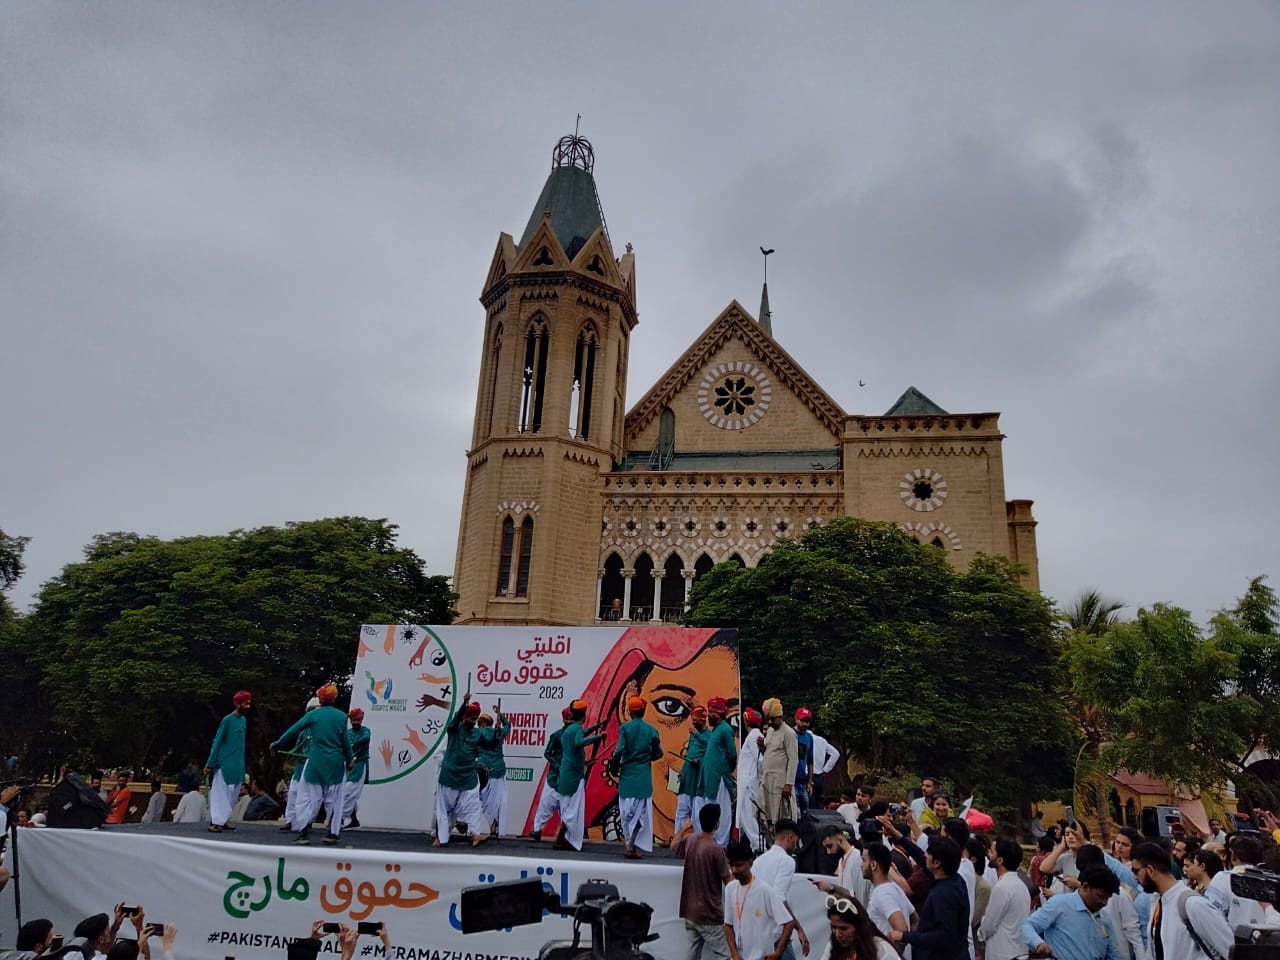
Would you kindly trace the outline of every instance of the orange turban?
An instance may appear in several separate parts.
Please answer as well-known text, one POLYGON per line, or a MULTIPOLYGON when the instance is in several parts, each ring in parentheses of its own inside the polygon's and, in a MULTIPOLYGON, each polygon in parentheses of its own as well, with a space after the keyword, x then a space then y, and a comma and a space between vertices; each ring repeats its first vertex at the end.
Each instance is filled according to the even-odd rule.
POLYGON ((691 716, 694 718, 706 719, 707 715, 707 708, 701 705, 694 705, 691 710, 691 716))
POLYGON ((588 703, 584 700, 580 699, 576 699, 570 703, 570 710, 575 712, 580 711, 586 711, 588 708, 588 703))
POLYGON ((647 706, 647 701, 643 698, 639 696, 630 696, 627 702, 627 709, 629 713, 643 713, 647 706))
POLYGON ((317 689, 316 696, 322 705, 331 705, 335 703, 339 692, 337 686, 331 682, 317 689))

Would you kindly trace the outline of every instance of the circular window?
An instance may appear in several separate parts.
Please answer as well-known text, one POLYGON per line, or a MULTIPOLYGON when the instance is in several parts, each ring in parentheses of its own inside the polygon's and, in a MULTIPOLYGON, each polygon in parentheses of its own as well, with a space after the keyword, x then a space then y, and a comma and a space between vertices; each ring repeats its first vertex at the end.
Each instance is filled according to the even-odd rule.
POLYGON ((739 430, 752 426, 764 416, 771 402, 772 386, 764 371, 753 363, 737 361, 716 364, 705 371, 698 388, 697 399, 700 412, 712 424, 722 429, 739 430))
POLYGON ((938 472, 925 468, 918 468, 907 473, 899 482, 899 496, 906 506, 916 511, 929 512, 939 509, 947 498, 947 482, 938 472))

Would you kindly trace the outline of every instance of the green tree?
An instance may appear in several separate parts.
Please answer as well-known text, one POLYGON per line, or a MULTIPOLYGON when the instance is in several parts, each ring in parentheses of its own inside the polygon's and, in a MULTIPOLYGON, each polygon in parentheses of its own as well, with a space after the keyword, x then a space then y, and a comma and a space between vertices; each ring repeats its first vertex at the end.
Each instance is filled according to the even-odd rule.
POLYGON ((0 591, 7 591, 20 579, 24 571, 23 554, 26 546, 30 538, 9 536, 0 528, 0 591))
POLYGON ((265 756, 265 744, 300 713, 312 690, 328 678, 343 681, 350 673, 361 622, 451 622, 453 597, 445 577, 427 575, 421 558, 395 545, 396 527, 384 520, 344 517, 169 541, 127 533, 100 534, 86 548, 84 562, 71 564, 40 590, 34 610, 23 625, 24 644, 49 704, 49 748, 84 761, 176 766, 202 754, 235 689, 249 688, 256 697, 250 729, 250 755, 265 756))
POLYGON ((686 623, 739 628, 744 696, 749 703, 778 695, 788 707, 806 704, 815 710, 829 738, 876 769, 931 772, 954 780, 961 791, 980 789, 986 801, 1013 806, 1069 784, 1069 729, 1061 702, 1050 693, 1057 685, 1059 638, 1051 603, 1017 584, 1017 568, 998 558, 979 556, 965 573, 950 566, 941 550, 916 544, 895 525, 843 518, 805 533, 798 541, 783 541, 753 569, 720 564, 694 585, 686 623))
POLYGON ((1064 612, 1066 623, 1075 632, 1095 636, 1099 636, 1120 620, 1119 613, 1126 605, 1122 602, 1105 598, 1098 590, 1090 589, 1083 592, 1064 612))

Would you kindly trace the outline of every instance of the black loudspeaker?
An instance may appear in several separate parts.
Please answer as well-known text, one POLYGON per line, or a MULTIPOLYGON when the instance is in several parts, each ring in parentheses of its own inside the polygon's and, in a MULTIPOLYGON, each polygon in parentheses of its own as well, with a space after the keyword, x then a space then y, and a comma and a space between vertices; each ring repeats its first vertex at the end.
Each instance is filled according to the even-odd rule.
POLYGON ((68 828, 91 829, 102 826, 110 811, 109 805, 76 773, 68 773, 50 792, 48 803, 47 826, 51 828, 68 828))
POLYGON ((839 812, 825 809, 810 809, 800 821, 800 846, 796 854, 797 871, 802 873, 834 875, 839 860, 827 854, 821 843, 820 838, 827 828, 833 826, 845 830, 849 829, 849 824, 839 812))

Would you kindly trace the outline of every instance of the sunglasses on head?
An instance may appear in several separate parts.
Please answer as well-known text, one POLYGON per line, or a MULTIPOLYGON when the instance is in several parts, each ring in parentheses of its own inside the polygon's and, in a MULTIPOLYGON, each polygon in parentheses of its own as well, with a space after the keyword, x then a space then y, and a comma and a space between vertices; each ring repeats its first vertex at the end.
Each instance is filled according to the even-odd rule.
POLYGON ((834 895, 829 895, 826 899, 826 906, 828 910, 834 909, 839 913, 860 914, 861 910, 860 904, 852 900, 834 895))

